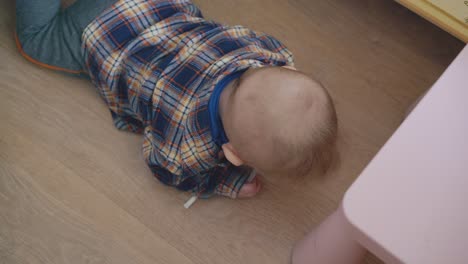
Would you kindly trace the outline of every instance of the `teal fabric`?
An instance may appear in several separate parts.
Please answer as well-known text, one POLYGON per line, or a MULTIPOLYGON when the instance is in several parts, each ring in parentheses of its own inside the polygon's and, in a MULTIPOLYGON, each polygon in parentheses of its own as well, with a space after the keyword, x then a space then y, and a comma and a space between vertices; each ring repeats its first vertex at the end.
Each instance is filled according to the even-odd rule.
POLYGON ((75 71, 85 71, 84 58, 81 49, 81 39, 82 33, 86 26, 107 8, 118 0, 78 0, 68 8, 61 10, 60 4, 61 0, 16 0, 16 30, 18 38, 24 52, 34 59, 46 64, 75 71))

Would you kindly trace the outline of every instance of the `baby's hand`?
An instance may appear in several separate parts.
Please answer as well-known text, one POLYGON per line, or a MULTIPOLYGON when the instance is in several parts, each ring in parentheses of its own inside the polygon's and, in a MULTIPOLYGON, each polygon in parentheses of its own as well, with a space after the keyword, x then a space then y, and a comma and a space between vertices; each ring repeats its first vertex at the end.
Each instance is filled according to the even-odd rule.
POLYGON ((257 176, 251 181, 252 182, 247 183, 242 186, 238 195, 238 198, 249 198, 253 197, 261 190, 262 186, 261 182, 260 181, 257 176))

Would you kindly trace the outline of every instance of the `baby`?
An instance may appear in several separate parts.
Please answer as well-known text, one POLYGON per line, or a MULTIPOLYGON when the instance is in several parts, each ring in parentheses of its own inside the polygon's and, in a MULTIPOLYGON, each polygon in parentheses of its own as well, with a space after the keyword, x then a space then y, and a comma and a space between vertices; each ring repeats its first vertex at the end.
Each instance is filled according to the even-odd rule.
POLYGON ((294 68, 292 55, 283 44, 271 36, 253 31, 241 26, 228 26, 205 20, 197 7, 190 0, 79 0, 65 10, 60 11, 60 0, 17 0, 17 46, 25 58, 42 66, 74 75, 90 78, 106 103, 117 128, 143 134, 143 154, 148 165, 155 177, 165 184, 206 197, 216 194, 233 198, 254 196, 261 188, 258 175, 282 174, 303 175, 322 163, 334 143, 337 129, 337 120, 333 104, 327 92, 320 84, 294 68))

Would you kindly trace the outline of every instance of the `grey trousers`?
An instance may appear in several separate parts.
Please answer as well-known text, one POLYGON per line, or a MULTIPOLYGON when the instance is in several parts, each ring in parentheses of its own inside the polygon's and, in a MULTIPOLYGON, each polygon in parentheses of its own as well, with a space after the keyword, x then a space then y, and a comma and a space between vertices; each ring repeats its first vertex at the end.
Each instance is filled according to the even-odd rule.
POLYGON ((118 0, 78 0, 66 9, 62 10, 60 6, 61 0, 16 0, 16 28, 17 44, 20 51, 27 59, 42 66, 70 74, 86 76, 86 69, 81 49, 81 38, 83 31, 89 23, 93 21, 96 17, 118 0))

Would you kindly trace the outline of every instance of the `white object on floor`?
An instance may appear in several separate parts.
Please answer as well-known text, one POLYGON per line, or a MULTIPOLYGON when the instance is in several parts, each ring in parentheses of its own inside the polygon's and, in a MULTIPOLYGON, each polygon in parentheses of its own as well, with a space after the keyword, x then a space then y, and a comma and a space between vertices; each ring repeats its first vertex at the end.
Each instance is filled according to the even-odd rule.
MULTIPOLYGON (((198 197, 198 196, 193 195, 195 196, 190 197, 186 203, 184 205, 185 208, 188 209, 197 201, 198 197)), ((250 174, 248 180, 247 178, 247 182, 250 182, 254 180, 256 176, 256 171, 254 170, 252 170, 250 174)))
POLYGON ((184 205, 185 208, 188 209, 197 201, 198 197, 199 196, 192 196, 184 205))

